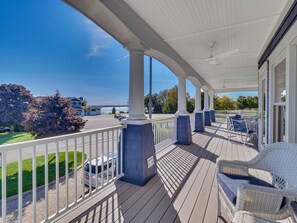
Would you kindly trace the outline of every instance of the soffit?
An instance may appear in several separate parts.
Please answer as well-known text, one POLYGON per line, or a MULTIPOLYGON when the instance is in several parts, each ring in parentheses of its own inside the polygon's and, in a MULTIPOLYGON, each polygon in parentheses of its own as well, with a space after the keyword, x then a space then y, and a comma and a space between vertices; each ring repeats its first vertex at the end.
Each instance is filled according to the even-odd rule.
POLYGON ((258 56, 275 25, 288 0, 187 0, 183 1, 177 0, 152 0, 148 1, 142 0, 124 0, 128 5, 167 43, 200 75, 215 89, 227 88, 234 89, 254 89, 258 86, 257 69, 258 56), (236 53, 228 57, 216 59, 220 65, 212 65, 203 59, 210 56, 210 48, 208 43, 213 40, 216 42, 213 52, 214 56, 231 50, 238 49, 236 53))

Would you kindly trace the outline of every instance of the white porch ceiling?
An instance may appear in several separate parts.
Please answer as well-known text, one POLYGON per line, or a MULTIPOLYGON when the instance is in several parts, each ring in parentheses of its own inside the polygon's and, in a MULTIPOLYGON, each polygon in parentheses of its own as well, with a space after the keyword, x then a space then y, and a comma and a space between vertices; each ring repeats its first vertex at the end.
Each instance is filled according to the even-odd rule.
POLYGON ((137 14, 167 43, 201 76, 216 90, 232 89, 237 90, 242 89, 246 90, 250 89, 252 90, 256 89, 258 85, 257 74, 257 65, 259 54, 286 5, 288 0, 186 0, 182 1, 178 0, 124 0, 136 14, 137 14), (239 49, 236 53, 225 58, 216 59, 220 65, 212 65, 199 58, 206 58, 210 56, 210 51, 209 42, 213 40, 217 42, 213 50, 213 56, 235 49, 239 49))

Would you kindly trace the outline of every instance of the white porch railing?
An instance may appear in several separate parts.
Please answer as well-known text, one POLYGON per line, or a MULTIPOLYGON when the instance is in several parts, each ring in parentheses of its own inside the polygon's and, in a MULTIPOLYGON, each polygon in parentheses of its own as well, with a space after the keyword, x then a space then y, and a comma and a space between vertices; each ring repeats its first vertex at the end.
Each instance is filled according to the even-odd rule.
POLYGON ((122 157, 118 157, 118 150, 122 155, 122 147, 121 142, 123 142, 121 133, 123 126, 119 125, 113 127, 90 131, 54 137, 36 140, 28 142, 5 145, 0 146, 2 173, 2 180, 1 184, 2 192, 1 208, 2 212, 1 221, 4 223, 10 221, 16 221, 21 222, 25 221, 23 214, 25 207, 28 214, 28 204, 32 206, 29 216, 31 222, 49 221, 54 219, 114 181, 123 176, 123 168, 122 157), (24 160, 32 157, 32 190, 27 192, 23 191, 23 182, 28 181, 23 175, 24 171, 23 166, 24 160), (14 179, 7 180, 7 164, 17 162, 18 173, 14 179), (12 198, 7 198, 8 187, 11 180, 15 180, 17 185, 17 194, 12 198), (53 160, 55 160, 55 177, 54 181, 50 182, 49 175, 49 165, 53 165, 53 160), (39 171, 44 171, 44 186, 38 187, 37 182, 39 177, 41 176, 39 171), (59 161, 61 153, 65 153, 65 164, 59 161), (60 169, 64 164, 65 171, 65 176, 61 178, 60 169), (73 154, 73 162, 69 163, 69 154, 73 154), (15 209, 10 210, 9 205, 14 205, 10 203, 15 202, 15 209), (44 158, 40 162, 39 156, 44 158), (70 166, 74 171, 69 171, 70 166), (81 159, 81 165, 78 164, 81 159), (28 195, 30 198, 28 203, 28 195))
POLYGON ((174 117, 169 117, 171 118, 167 118, 155 120, 152 121, 152 125, 154 136, 154 142, 156 150, 156 152, 160 151, 161 150, 174 142, 173 133, 174 135, 174 117))
POLYGON ((253 114, 257 114, 258 112, 257 108, 256 110, 216 110, 217 113, 222 114, 239 114, 243 115, 248 114, 246 115, 253 114))

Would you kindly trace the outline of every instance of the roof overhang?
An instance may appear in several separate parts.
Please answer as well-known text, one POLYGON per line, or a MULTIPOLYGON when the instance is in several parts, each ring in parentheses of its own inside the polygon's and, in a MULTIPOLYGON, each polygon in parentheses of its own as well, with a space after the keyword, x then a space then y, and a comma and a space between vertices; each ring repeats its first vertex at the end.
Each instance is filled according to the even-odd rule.
POLYGON ((76 0, 63 0, 82 13, 116 39, 123 44, 129 42, 138 41, 147 48, 145 54, 157 59, 166 65, 178 76, 186 76, 193 84, 215 92, 258 90, 258 62, 259 56, 272 33, 280 22, 284 13, 292 3, 292 0, 270 0, 268 5, 266 0, 257 0, 247 1, 243 0, 233 1, 221 1, 213 0, 205 1, 189 0, 185 1, 159 0, 125 0, 121 1, 115 0, 90 0, 86 1, 76 0), (210 64, 206 59, 210 54, 209 41, 217 41, 212 51, 216 61, 219 65, 210 64), (234 52, 230 54, 226 56, 226 52, 234 52))
POLYGON ((178 76, 182 76, 186 77, 190 75, 195 77, 200 85, 204 85, 211 89, 212 88, 207 81, 203 78, 187 63, 183 59, 180 55, 176 53, 174 49, 167 44, 153 29, 144 22, 142 18, 138 15, 123 1, 119 1, 109 0, 105 1, 91 0, 86 1, 76 0, 63 0, 69 5, 79 11, 99 26, 123 45, 129 42, 139 42, 147 48, 145 54, 158 60, 164 64, 178 76))

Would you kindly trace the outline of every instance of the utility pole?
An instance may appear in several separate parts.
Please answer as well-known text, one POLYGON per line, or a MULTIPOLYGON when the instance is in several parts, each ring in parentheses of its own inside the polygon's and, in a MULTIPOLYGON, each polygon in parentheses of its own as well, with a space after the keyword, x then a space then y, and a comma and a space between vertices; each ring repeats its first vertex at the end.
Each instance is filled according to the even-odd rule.
POLYGON ((150 56, 150 67, 149 65, 150 69, 149 82, 149 118, 152 119, 152 59, 150 56))

